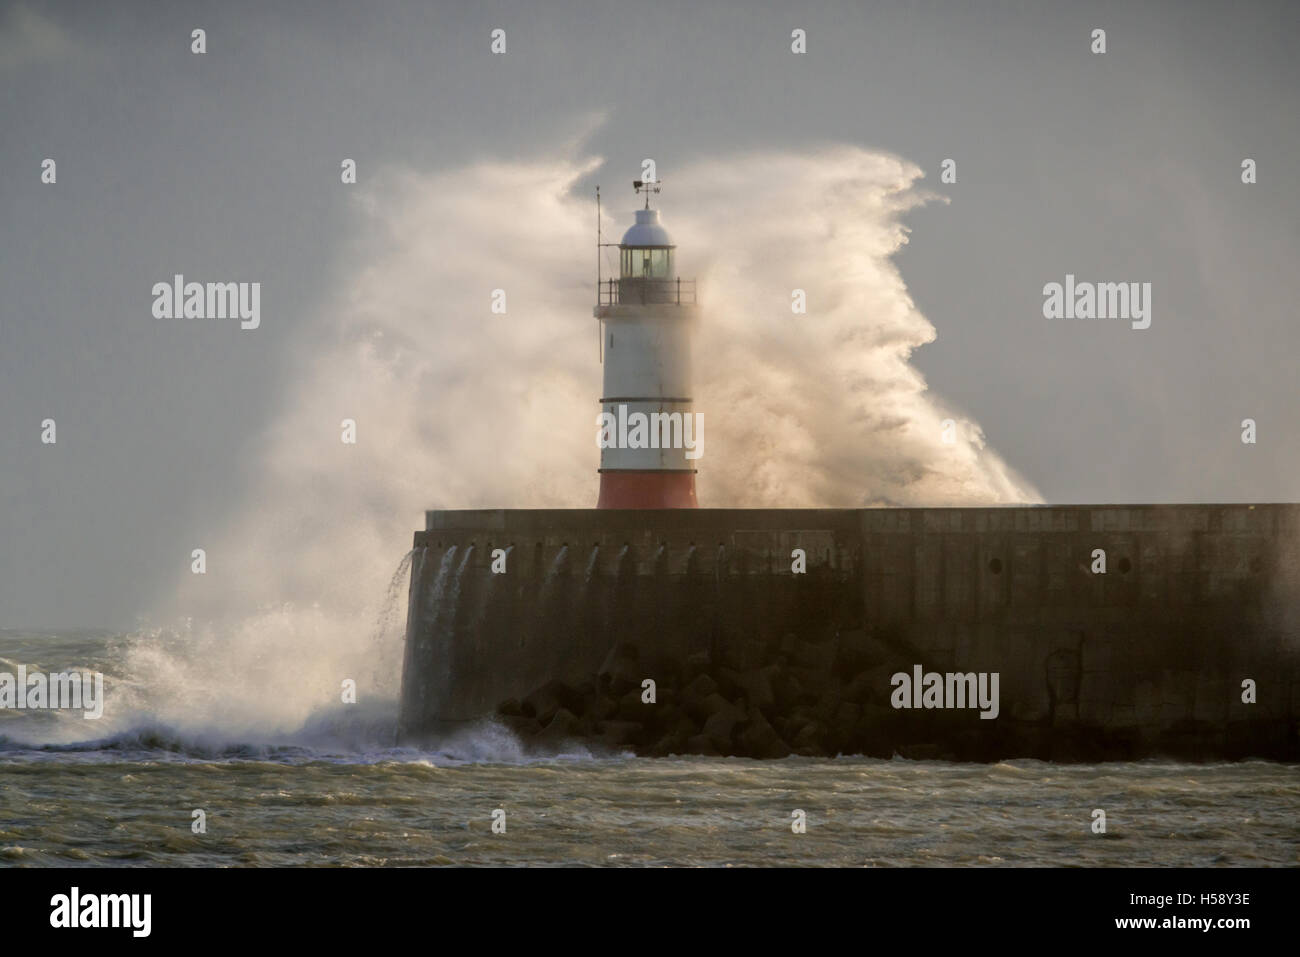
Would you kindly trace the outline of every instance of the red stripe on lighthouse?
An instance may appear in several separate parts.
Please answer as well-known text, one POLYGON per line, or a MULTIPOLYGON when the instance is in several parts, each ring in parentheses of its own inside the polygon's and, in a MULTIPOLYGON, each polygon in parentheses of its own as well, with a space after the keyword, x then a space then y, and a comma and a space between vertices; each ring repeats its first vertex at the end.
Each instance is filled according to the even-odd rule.
POLYGON ((695 473, 688 471, 641 471, 620 470, 601 472, 597 509, 645 509, 698 508, 695 487, 695 473))

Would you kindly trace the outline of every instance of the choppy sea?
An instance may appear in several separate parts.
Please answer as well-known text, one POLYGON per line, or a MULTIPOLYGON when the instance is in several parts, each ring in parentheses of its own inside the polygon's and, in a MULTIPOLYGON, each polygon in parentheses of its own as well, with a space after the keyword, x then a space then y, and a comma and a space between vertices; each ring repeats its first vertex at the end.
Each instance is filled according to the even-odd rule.
POLYGON ((530 754, 506 729, 488 722, 463 730, 427 751, 395 747, 396 702, 391 696, 318 707, 304 717, 269 727, 214 711, 209 700, 189 714, 173 694, 167 708, 151 708, 144 684, 166 679, 165 668, 138 675, 141 636, 91 632, 0 632, 0 672, 81 670, 104 673, 106 700, 132 700, 95 721, 69 711, 0 710, 0 866, 478 865, 893 866, 983 865, 1203 867, 1300 864, 1300 767, 1263 762, 1198 764, 1152 761, 1075 766, 1020 760, 990 765, 842 757, 769 761, 691 757, 656 759, 592 753, 578 744, 546 755, 530 754), (1097 809, 1105 812, 1105 833, 1096 832, 1097 809))

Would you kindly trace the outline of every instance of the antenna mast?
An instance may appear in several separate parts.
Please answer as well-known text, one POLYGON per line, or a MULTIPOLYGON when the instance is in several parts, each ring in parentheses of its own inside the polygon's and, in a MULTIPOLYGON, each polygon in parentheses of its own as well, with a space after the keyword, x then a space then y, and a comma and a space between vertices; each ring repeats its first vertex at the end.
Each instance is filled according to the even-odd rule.
MULTIPOLYGON (((601 237, 600 188, 597 184, 596 189, 597 221, 597 242, 596 246, 597 260, 597 306, 600 302, 601 286, 601 237)), ((599 360, 603 365, 603 345, 604 339, 603 322, 598 322, 598 352, 599 360)))

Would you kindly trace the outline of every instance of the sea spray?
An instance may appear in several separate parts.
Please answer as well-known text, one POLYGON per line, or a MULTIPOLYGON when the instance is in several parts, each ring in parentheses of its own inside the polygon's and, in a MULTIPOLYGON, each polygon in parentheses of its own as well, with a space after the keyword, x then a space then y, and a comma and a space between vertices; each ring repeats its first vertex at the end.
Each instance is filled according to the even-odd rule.
POLYGON ((457 631, 457 615, 460 610, 462 591, 464 587, 465 573, 476 547, 471 544, 466 550, 456 570, 450 595, 445 601, 446 605, 445 613, 442 617, 441 642, 435 652, 440 658, 444 684, 444 688, 450 688, 455 674, 453 650, 457 631))
POLYGON ((554 599, 558 588, 558 582, 567 570, 568 552, 568 545, 563 545, 555 555, 547 571, 542 585, 540 605, 545 609, 549 603, 554 599))
POLYGON ((427 623, 409 634, 403 670, 403 686, 401 723, 402 727, 424 725, 436 707, 440 690, 432 685, 429 679, 432 674, 431 664, 444 644, 442 628, 451 628, 443 623, 448 614, 447 592, 457 548, 453 544, 442 553, 432 587, 419 590, 424 597, 419 621, 427 623))
MULTIPOLYGON (((592 202, 576 185, 599 164, 576 156, 554 155, 527 162, 487 162, 438 171, 395 170, 359 189, 352 266, 339 273, 322 310, 290 357, 283 405, 251 449, 252 491, 207 552, 222 576, 178 575, 176 611, 203 619, 291 601, 349 610, 382 596, 391 555, 429 507, 590 507, 596 498, 596 457, 587 428, 556 425, 583 422, 599 381, 587 340, 572 319, 591 307, 589 290, 572 279, 589 254, 592 202), (530 306, 526 320, 465 324, 480 306, 480 289, 501 287, 530 306), (327 407, 365 424, 361 445, 345 446, 321 421, 327 407), (538 222, 547 223, 547 243, 535 242, 538 222)), ((701 283, 702 317, 696 343, 697 406, 711 414, 711 452, 699 476, 701 502, 713 506, 856 506, 869 503, 980 504, 1036 501, 1039 497, 988 448, 977 424, 938 402, 909 358, 936 335, 933 324, 916 310, 892 257, 907 243, 903 216, 932 197, 915 187, 922 170, 896 157, 851 146, 798 153, 743 153, 702 160, 679 169, 665 214, 688 258, 679 264, 701 283), (781 306, 790 275, 810 294, 808 314, 794 317, 781 306), (955 442, 943 442, 944 421, 955 420, 955 442)), ((210 516, 198 531, 211 536, 210 516)))
MULTIPOLYGON (((597 486, 589 430, 555 424, 586 421, 596 376, 588 340, 572 323, 590 304, 590 292, 572 279, 589 254, 592 203, 576 186, 599 162, 567 154, 525 162, 486 162, 436 171, 393 170, 359 189, 350 263, 324 292, 326 305, 285 357, 283 403, 247 451, 250 492, 233 515, 204 517, 190 532, 210 556, 208 575, 181 573, 168 603, 177 625, 153 625, 132 637, 121 694, 109 691, 104 721, 150 719, 227 733, 284 734, 340 707, 340 682, 355 679, 362 702, 396 701, 402 646, 384 604, 394 588, 390 560, 429 506, 591 507, 597 486), (531 302, 526 321, 465 324, 481 305, 482 288, 510 288, 512 303, 531 302), (342 444, 332 426, 343 415, 365 425, 358 445, 342 444), (535 242, 538 222, 546 223, 547 243, 535 242)), ((710 463, 700 474, 700 500, 712 506, 829 506, 874 503, 979 504, 1038 500, 1036 493, 987 448, 977 424, 940 404, 910 362, 911 351, 934 338, 935 328, 914 307, 892 257, 906 243, 905 213, 931 198, 915 188, 921 170, 896 157, 848 146, 814 151, 717 156, 679 168, 665 216, 690 260, 680 264, 699 278, 704 316, 696 343, 697 406, 711 413, 710 463), (785 309, 794 275, 808 295, 808 313, 793 318, 785 309), (956 443, 941 442, 941 422, 957 420, 956 443)), ((622 554, 616 579, 627 584, 627 559, 622 554)))
POLYGON ((372 644, 382 645, 386 639, 392 636, 406 606, 404 599, 409 589, 409 575, 416 549, 412 549, 403 556, 390 579, 387 591, 375 623, 372 644))

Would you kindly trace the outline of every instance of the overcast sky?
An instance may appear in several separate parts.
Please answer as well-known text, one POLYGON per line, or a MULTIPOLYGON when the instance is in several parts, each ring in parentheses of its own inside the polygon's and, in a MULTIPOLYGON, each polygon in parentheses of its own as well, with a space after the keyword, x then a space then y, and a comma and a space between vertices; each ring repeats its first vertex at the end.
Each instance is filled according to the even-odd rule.
POLYGON ((606 164, 579 186, 623 190, 646 156, 656 158, 670 207, 673 167, 750 147, 798 152, 830 141, 892 152, 926 171, 922 185, 950 198, 909 211, 910 242, 896 259, 909 292, 938 335, 913 357, 932 390, 979 421, 990 445, 1050 503, 1296 501, 1300 496, 1300 341, 1294 305, 1300 238, 1299 6, 1293 3, 720 3, 367 3, 25 3, 0 5, 0 626, 130 626, 187 557, 191 530, 229 515, 247 490, 249 446, 283 400, 284 376, 351 254, 356 219, 339 184, 339 159, 355 157, 361 178, 392 163, 430 171, 484 159, 525 159, 572 139, 604 113, 583 147, 606 164), (163 325, 150 314, 150 286, 188 268, 200 278, 263 280, 263 328, 246 334, 219 324, 163 325), (1082 280, 1152 283, 1152 327, 1044 320, 1042 287, 1070 273, 1082 280), (57 420, 57 445, 40 444, 42 419, 57 420), (1258 444, 1242 445, 1242 419, 1258 421, 1258 444), (506 30, 507 55, 491 55, 489 33, 506 30), (193 28, 207 30, 207 53, 190 53, 193 28), (790 53, 793 28, 807 30, 807 53, 790 53), (1257 161, 1258 183, 1241 183, 1242 159, 1257 161), (41 161, 57 160, 57 183, 41 183, 41 161), (1107 52, 1090 52, 1092 29, 1105 28, 1107 52), (939 182, 944 159, 956 160, 957 183, 939 182))

